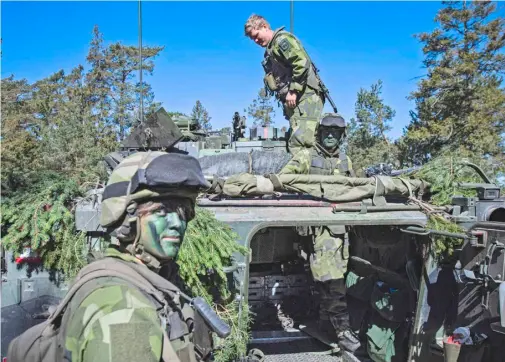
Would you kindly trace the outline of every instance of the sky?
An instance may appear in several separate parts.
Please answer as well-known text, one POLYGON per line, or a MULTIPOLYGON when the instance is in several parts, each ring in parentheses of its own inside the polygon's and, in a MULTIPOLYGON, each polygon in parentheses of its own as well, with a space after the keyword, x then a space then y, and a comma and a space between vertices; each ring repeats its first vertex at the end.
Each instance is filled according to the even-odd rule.
MULTIPOLYGON (((209 112, 214 129, 231 126, 233 113, 237 111, 242 115, 263 85, 263 70, 261 64, 265 50, 244 36, 244 25, 248 17, 254 13, 265 16, 274 29, 284 26, 290 30, 290 1, 152 1, 142 0, 142 42, 144 46, 165 46, 156 60, 153 76, 143 76, 151 85, 156 98, 167 111, 177 111, 189 114, 198 99, 209 112)), ((302 42, 317 67, 340 113, 348 120, 353 117, 357 93, 361 88, 370 89, 371 85, 381 79, 383 83, 382 99, 397 112, 388 135, 394 139, 400 136, 410 119, 409 112, 415 105, 405 98, 414 90, 419 77, 424 75, 422 45, 414 36, 415 33, 432 31, 435 27, 434 18, 442 3, 432 1, 294 1, 294 33, 302 42)), ((1 2, 1 29, 2 47, 1 78, 13 75, 18 79, 26 78, 31 83, 63 69, 66 73, 80 64, 86 67, 86 57, 94 25, 98 25, 106 45, 115 42, 138 46, 138 1, 37 1, 5 1, 1 2)), ((289 126, 280 109, 274 101, 274 127, 289 126)), ((326 101, 324 112, 332 112, 331 105, 326 101)), ((247 120, 248 127, 252 125, 252 119, 247 120)))

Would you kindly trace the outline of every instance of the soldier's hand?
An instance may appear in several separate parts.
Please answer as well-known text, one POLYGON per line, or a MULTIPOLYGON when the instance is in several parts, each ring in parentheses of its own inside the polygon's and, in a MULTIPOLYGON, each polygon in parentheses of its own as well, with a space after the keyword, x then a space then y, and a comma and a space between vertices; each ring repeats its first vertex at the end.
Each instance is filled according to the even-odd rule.
POLYGON ((289 91, 286 97, 286 102, 288 106, 288 107, 293 108, 296 106, 297 95, 295 92, 291 91, 289 91))

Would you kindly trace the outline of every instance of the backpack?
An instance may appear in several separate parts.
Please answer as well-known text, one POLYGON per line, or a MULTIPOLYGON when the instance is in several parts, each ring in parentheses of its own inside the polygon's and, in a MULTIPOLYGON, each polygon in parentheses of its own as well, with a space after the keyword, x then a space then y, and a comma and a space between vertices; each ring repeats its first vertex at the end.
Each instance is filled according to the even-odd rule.
POLYGON ((77 306, 89 295, 93 292, 98 285, 92 282, 95 278, 106 277, 117 277, 142 291, 157 307, 163 332, 163 338, 162 361, 197 362, 192 343, 188 343, 182 350, 176 352, 169 341, 191 334, 185 321, 193 318, 186 308, 181 309, 179 299, 180 292, 177 287, 164 278, 141 265, 137 265, 114 257, 105 257, 86 265, 78 274, 71 287, 61 302, 50 314, 47 320, 30 328, 13 340, 8 347, 7 362, 34 362, 67 361, 72 359, 65 352, 65 334, 67 321, 73 313, 68 304, 79 290, 80 294, 77 306), (168 334, 165 325, 169 311, 176 311, 176 313, 171 313, 168 322, 170 329, 168 334))

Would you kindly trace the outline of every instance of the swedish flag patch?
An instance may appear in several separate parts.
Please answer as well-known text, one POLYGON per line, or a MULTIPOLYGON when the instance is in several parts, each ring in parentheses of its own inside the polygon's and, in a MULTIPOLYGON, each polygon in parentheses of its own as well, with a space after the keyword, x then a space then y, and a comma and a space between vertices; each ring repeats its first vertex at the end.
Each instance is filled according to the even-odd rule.
POLYGON ((279 46, 283 52, 284 50, 284 52, 290 49, 291 45, 288 40, 288 39, 285 38, 281 40, 280 39, 279 46))

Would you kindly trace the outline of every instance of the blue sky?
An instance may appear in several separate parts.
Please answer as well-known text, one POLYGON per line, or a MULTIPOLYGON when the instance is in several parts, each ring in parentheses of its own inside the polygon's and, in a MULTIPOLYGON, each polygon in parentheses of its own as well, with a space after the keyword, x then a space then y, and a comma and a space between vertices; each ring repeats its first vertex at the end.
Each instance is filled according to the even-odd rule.
MULTIPOLYGON (((261 14, 269 20, 273 28, 290 25, 290 1, 261 1, 183 2, 142 1, 143 24, 142 35, 144 45, 166 46, 156 60, 154 75, 144 78, 152 85, 157 101, 162 102, 166 110, 189 113, 198 98, 210 113, 214 128, 230 126, 234 111, 242 113, 255 97, 262 86, 263 71, 261 65, 263 49, 244 36, 243 30, 246 19, 253 13, 261 14)), ((413 37, 413 33, 428 32, 435 28, 434 18, 442 3, 427 1, 354 2, 334 1, 296 1, 294 7, 294 32, 301 40, 317 66, 340 112, 347 119, 353 118, 356 95, 360 88, 368 88, 380 78, 383 82, 383 98, 396 112, 390 137, 398 138, 409 121, 409 111, 414 105, 405 98, 416 86, 416 77, 423 76, 421 44, 413 37)), ((33 81, 46 77, 61 69, 68 71, 79 64, 84 65, 94 24, 98 25, 107 44, 118 41, 131 45, 138 45, 137 1, 45 2, 3 2, 1 4, 2 78, 11 75, 33 81)), ((275 102, 275 127, 288 126, 275 102)), ((327 103, 324 110, 330 112, 332 107, 327 103)))

